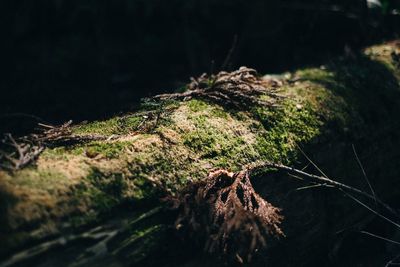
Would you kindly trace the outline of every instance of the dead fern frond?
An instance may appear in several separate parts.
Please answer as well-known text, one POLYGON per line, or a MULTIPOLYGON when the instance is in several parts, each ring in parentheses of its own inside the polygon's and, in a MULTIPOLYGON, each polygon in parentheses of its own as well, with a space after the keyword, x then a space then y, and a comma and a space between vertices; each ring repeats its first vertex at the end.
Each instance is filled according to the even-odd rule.
POLYGON ((153 99, 165 100, 176 99, 178 100, 196 98, 201 98, 224 105, 230 105, 240 109, 248 109, 249 105, 272 106, 276 106, 276 100, 283 97, 276 92, 276 90, 279 84, 272 81, 269 82, 259 77, 256 70, 242 66, 239 70, 227 73, 223 71, 215 75, 207 75, 205 73, 198 78, 191 78, 191 82, 188 86, 188 90, 182 93, 166 94, 157 95, 153 99))
POLYGON ((279 237, 284 235, 279 226, 283 218, 279 213, 280 209, 275 207, 256 193, 251 183, 249 170, 233 173, 223 170, 219 170, 209 174, 207 179, 197 182, 191 183, 178 197, 173 199, 174 208, 179 209, 180 213, 175 225, 186 236, 201 242, 206 252, 223 257, 225 261, 249 262, 258 250, 266 247, 268 237, 279 237))

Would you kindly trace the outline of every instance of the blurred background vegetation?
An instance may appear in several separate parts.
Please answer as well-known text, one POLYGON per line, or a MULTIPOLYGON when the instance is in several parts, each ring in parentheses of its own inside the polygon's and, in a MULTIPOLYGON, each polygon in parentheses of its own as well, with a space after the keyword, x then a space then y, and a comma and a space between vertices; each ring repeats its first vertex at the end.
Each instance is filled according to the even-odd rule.
POLYGON ((189 77, 221 69, 229 51, 233 51, 229 64, 225 64, 224 69, 232 69, 244 65, 255 68, 262 73, 276 73, 307 65, 322 64, 329 57, 379 41, 398 37, 400 32, 400 0, 277 0, 271 1, 255 0, 251 1, 241 0, 115 0, 111 1, 89 0, 47 0, 35 1, 22 0, 18 1, 1 1, 0 18, 3 38, 1 42, 0 123, 23 120, 33 119, 20 113, 38 116, 48 122, 57 123, 70 119, 75 121, 103 118, 119 112, 133 108, 141 97, 176 90, 187 82, 189 77))

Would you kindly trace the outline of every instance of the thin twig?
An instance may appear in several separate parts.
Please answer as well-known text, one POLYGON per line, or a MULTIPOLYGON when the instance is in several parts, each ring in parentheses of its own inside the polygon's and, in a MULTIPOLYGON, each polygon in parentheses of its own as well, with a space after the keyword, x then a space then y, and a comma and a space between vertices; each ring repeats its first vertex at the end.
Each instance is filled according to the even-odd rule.
POLYGON ((400 224, 397 223, 381 214, 370 207, 355 197, 341 189, 340 189, 345 195, 349 197, 356 202, 370 211, 379 217, 394 225, 400 229, 400 224))
POLYGON ((226 69, 230 62, 233 54, 236 48, 238 39, 238 35, 236 34, 235 33, 233 40, 232 45, 222 65, 221 66, 221 70, 226 70, 226 69))
POLYGON ((400 245, 400 242, 398 242, 394 240, 383 237, 366 231, 361 231, 359 232, 373 237, 376 238, 392 243, 398 245, 400 245))
POLYGON ((299 176, 291 174, 288 175, 294 178, 299 180, 304 181, 304 179, 299 176))
POLYGON ((38 123, 38 126, 45 128, 52 129, 56 128, 54 126, 42 123, 38 123))
POLYGON ((322 184, 315 184, 313 185, 307 186, 296 188, 295 191, 299 191, 307 189, 311 189, 321 187, 333 187, 332 185, 322 184))
POLYGON ((301 170, 303 171, 306 170, 309 166, 309 164, 305 165, 301 170))
MULTIPOLYGON (((296 145, 299 150, 303 155, 317 170, 326 178, 328 178, 328 177, 314 162, 310 159, 312 158, 309 158, 301 148, 296 144, 296 145)), ((303 168, 302 170, 304 170, 303 168)))
POLYGON ((372 186, 368 178, 364 168, 359 158, 355 148, 354 144, 352 144, 352 148, 358 164, 363 174, 365 180, 368 185, 371 192, 375 199, 375 203, 376 201, 376 196, 375 191, 374 191, 372 186))
POLYGON ((397 263, 393 262, 400 258, 400 254, 398 255, 392 259, 388 262, 387 263, 385 266, 386 267, 397 265, 400 265, 400 263, 397 263))
POLYGON ((389 206, 378 198, 375 197, 361 190, 356 188, 336 181, 329 178, 312 174, 287 166, 280 164, 266 162, 255 168, 263 168, 268 167, 286 171, 297 174, 299 176, 306 177, 314 181, 321 183, 325 183, 333 186, 339 189, 346 190, 363 196, 370 199, 375 200, 383 207, 387 210, 394 215, 399 216, 397 212, 395 211, 389 206))

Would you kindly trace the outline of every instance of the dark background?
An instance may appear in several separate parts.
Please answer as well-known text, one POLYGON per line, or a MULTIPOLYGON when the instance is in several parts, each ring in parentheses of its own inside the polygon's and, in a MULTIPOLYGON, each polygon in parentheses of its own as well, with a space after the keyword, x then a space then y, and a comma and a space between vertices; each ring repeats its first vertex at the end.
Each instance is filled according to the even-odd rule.
POLYGON ((271 1, 219 0, 115 0, 111 1, 89 0, 48 0, 36 1, 21 0, 17 1, 2 1, 0 11, 0 25, 2 33, 0 70, 0 125, 4 128, 42 120, 49 123, 59 123, 71 119, 75 121, 99 119, 134 108, 141 97, 176 90, 187 82, 190 76, 220 70, 230 49, 234 46, 234 53, 225 69, 232 69, 244 65, 255 68, 261 73, 276 73, 296 68, 300 66, 320 64, 330 57, 343 53, 345 47, 355 49, 372 43, 399 36, 399 1, 331 0, 291 0, 271 1))

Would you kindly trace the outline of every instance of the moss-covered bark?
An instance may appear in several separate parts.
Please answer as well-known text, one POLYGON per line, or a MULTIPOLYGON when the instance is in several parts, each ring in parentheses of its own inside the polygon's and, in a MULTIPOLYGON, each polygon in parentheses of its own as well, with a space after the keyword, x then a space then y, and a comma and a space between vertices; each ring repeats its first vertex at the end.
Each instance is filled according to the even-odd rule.
MULTIPOLYGON (((95 253, 94 261, 84 261, 88 246, 84 245, 78 252, 53 253, 53 255, 68 255, 66 262, 102 264, 173 266, 209 261, 190 249, 183 250, 176 240, 172 241, 168 224, 173 221, 173 214, 157 209, 160 205, 158 188, 162 187, 174 192, 191 180, 204 178, 211 169, 223 168, 235 171, 252 162, 265 160, 294 165, 306 164, 297 146, 300 146, 327 172, 349 184, 362 186, 362 178, 350 146, 354 144, 376 190, 388 201, 399 194, 389 189, 399 185, 397 161, 400 157, 399 146, 400 129, 398 117, 400 113, 399 64, 391 56, 398 48, 395 43, 369 47, 355 58, 338 59, 318 68, 307 68, 282 76, 281 94, 285 95, 276 108, 266 107, 250 107, 246 110, 235 110, 198 99, 152 103, 146 103, 140 111, 107 120, 74 126, 73 132, 81 135, 98 134, 110 137, 108 141, 98 141, 46 149, 34 165, 12 173, 0 171, 0 238, 2 242, 0 257, 6 260, 14 253, 48 240, 56 240, 60 236, 75 236, 86 231, 91 232, 81 239, 107 243, 107 253, 95 253), (105 223, 117 232, 96 239, 89 228, 105 223)), ((288 204, 284 199, 290 188, 271 178, 277 184, 276 189, 261 187, 261 192, 274 200, 273 204, 284 209, 287 242, 293 245, 301 240, 296 238, 300 230, 310 226, 300 221, 293 224, 290 220, 309 220, 319 225, 315 229, 316 233, 304 232, 312 242, 325 235, 347 226, 342 218, 354 210, 351 205, 341 206, 342 201, 333 201, 337 195, 321 196, 314 192, 301 193, 293 199, 300 202, 288 204), (308 204, 312 214, 293 212, 302 217, 294 218, 288 213, 295 209, 308 209, 308 204), (336 209, 331 214, 320 209, 336 209)), ((319 255, 327 255, 335 244, 312 244, 325 249, 318 250, 319 255)), ((44 253, 31 258, 39 258, 48 254, 44 253)), ((296 252, 293 259, 302 255, 296 252)))

